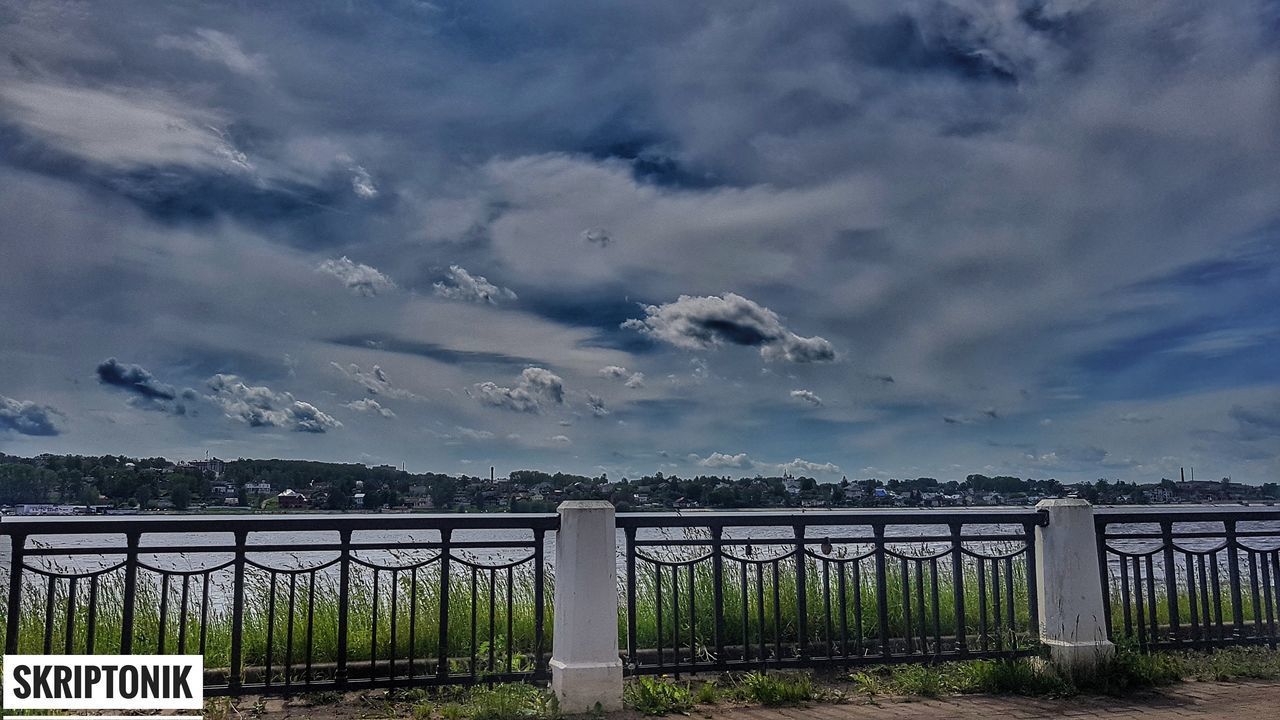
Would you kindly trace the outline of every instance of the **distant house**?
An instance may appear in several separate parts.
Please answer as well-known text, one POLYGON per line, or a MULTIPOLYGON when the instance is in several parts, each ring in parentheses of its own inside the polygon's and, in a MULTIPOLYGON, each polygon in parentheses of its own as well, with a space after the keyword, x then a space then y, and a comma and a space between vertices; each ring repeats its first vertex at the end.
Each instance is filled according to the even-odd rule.
POLYGON ((244 488, 247 495, 265 496, 273 493, 273 489, 270 483, 256 481, 245 483, 244 488))
POLYGON ((306 496, 291 489, 287 489, 277 495, 278 506, 282 509, 297 509, 306 507, 308 502, 306 496))
POLYGON ((357 492, 352 497, 352 505, 354 508, 363 509, 365 506, 365 500, 366 494, 363 492, 357 492))

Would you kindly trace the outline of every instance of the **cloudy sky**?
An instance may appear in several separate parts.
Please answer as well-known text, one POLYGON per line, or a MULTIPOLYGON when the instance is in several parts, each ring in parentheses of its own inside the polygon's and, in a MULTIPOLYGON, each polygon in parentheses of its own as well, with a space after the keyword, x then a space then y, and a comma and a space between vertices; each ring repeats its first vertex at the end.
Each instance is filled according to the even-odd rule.
POLYGON ((77 3, 0 1, 0 451, 324 459, 476 474, 530 467, 592 474, 797 472, 825 479, 1003 472, 1068 480, 1120 477, 1150 482, 1194 465, 1198 479, 1280 480, 1280 3, 1052 1, 639 2, 77 3))

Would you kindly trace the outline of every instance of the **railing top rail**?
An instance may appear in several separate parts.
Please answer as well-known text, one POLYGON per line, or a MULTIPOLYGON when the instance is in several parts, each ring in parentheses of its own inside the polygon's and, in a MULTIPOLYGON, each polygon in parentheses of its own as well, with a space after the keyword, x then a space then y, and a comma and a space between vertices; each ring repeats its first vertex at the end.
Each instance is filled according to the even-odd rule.
POLYGON ((938 510, 894 508, 889 509, 837 510, 800 509, 796 510, 726 511, 697 510, 681 512, 652 512, 620 513, 615 517, 619 528, 659 527, 748 527, 752 526, 877 525, 1024 524, 1046 525, 1049 515, 1044 511, 1027 508, 961 508, 938 510))
POLYGON ((1229 506, 1215 507, 1208 509, 1202 507, 1150 506, 1141 508, 1096 507, 1094 515, 1095 523, 1100 527, 1116 524, 1172 522, 1176 523, 1197 522, 1220 522, 1230 520, 1239 522, 1252 521, 1280 521, 1280 507, 1229 506))
POLYGON ((302 514, 279 516, 137 516, 5 517, 0 520, 0 535, 172 533, 293 532, 384 530, 478 530, 499 529, 522 530, 555 530, 559 525, 559 515, 552 513, 463 513, 441 514, 389 513, 385 514, 302 514))

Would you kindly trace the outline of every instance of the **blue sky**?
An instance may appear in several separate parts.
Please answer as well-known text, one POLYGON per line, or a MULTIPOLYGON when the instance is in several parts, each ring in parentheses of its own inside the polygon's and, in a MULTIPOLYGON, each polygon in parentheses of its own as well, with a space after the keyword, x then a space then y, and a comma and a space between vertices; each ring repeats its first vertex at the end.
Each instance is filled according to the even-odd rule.
POLYGON ((654 472, 956 478, 975 471, 1058 478, 1155 480, 1194 465, 1198 478, 1280 480, 1280 4, 1273 2, 749 2, 118 3, 0 2, 0 451, 326 459, 475 474, 530 467, 615 476, 654 472))

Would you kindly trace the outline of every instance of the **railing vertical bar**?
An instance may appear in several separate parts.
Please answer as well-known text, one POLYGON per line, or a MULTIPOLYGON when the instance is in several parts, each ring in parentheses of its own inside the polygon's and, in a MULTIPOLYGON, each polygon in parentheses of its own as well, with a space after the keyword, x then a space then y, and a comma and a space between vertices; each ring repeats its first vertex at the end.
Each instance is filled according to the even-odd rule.
POLYGON ((696 626, 697 611, 696 606, 696 580, 694 563, 690 563, 687 567, 687 573, 689 609, 689 656, 691 665, 697 663, 696 626))
POLYGON ((1174 541, 1172 535, 1173 522, 1169 520, 1163 520, 1160 525, 1162 535, 1165 588, 1169 614, 1169 628, 1170 638, 1176 641, 1180 639, 1180 615, 1177 573, 1174 557, 1174 541))
POLYGON ((396 675, 398 620, 398 599, 400 592, 399 576, 400 568, 392 568, 390 574, 389 593, 390 597, 389 608, 389 642, 387 655, 388 659, 388 678, 394 679, 396 675))
MULTIPOLYGON (((758 630, 757 639, 759 650, 759 657, 763 668, 766 664, 767 654, 767 634, 765 620, 765 601, 763 575, 763 563, 755 563, 756 577, 756 592, 757 626, 758 630)), ((774 660, 780 660, 780 656, 774 660)))
POLYGON ((847 610, 848 612, 847 573, 846 562, 842 561, 838 563, 838 586, 840 629, 840 656, 845 657, 849 656, 847 610))
MULTIPOLYGON (((1271 557, 1271 563, 1273 592, 1273 596, 1277 616, 1276 621, 1280 624, 1280 549, 1272 550, 1271 557)), ((1277 637, 1277 625, 1273 624, 1271 628, 1271 647, 1274 649, 1280 637, 1277 637)))
POLYGON ((939 592, 939 578, 938 557, 930 558, 931 592, 932 615, 934 630, 934 654, 939 656, 942 652, 942 645, 939 592))
POLYGON ((1132 637, 1133 633, 1132 623, 1130 593, 1129 572, 1129 561, 1127 557, 1123 556, 1119 556, 1119 563, 1121 578, 1121 599, 1123 611, 1124 628, 1126 637, 1132 637))
POLYGON ((268 603, 265 670, 264 677, 264 684, 269 687, 273 684, 272 668, 273 668, 275 618, 277 587, 277 575, 276 571, 270 571, 270 577, 268 603))
POLYGON ((1145 563, 1147 590, 1148 618, 1150 624, 1149 639, 1153 645, 1159 641, 1157 602, 1155 586, 1155 575, 1153 565, 1153 554, 1146 554, 1145 563))
MULTIPOLYGON (((138 563, 138 549, 140 537, 140 532, 131 532, 126 534, 126 552, 121 631, 120 653, 125 655, 132 654, 138 563)), ((232 645, 234 650, 237 645, 235 638, 236 634, 234 627, 232 645)), ((243 562, 240 558, 240 574, 243 570, 243 562)), ((233 656, 233 674, 236 669, 233 656)))
POLYGON ((183 582, 180 597, 180 601, 178 647, 179 654, 186 654, 186 648, 187 626, 189 617, 188 600, 191 575, 183 575, 183 582))
POLYGON ((372 680, 377 677, 378 646, 378 635, 380 600, 380 584, 381 568, 371 568, 373 575, 371 605, 371 617, 369 646, 370 646, 368 666, 368 678, 372 680))
MULTIPOLYGON (((1271 552, 1272 592, 1277 617, 1276 621, 1280 621, 1280 549, 1276 549, 1271 552)), ((1277 627, 1276 622, 1273 622, 1270 627, 1271 635, 1270 647, 1274 650, 1280 637, 1277 637, 1277 627)))
POLYGON ((1205 555, 1199 553, 1196 557, 1201 601, 1200 605, 1201 627, 1201 646, 1206 648, 1212 636, 1211 615, 1211 608, 1209 600, 1209 581, 1206 568, 1205 555))
POLYGON ((637 589, 636 552, 635 548, 636 528, 628 527, 624 529, 625 541, 626 583, 627 607, 628 663, 633 670, 639 667, 637 628, 637 589))
POLYGON ((1147 610, 1146 593, 1142 586, 1142 559, 1136 555, 1133 559, 1133 591, 1134 605, 1137 609, 1138 633, 1138 645, 1147 648, 1147 610))
POLYGON ((1187 583, 1188 609, 1190 628, 1190 639, 1193 644, 1199 642, 1201 637, 1198 602, 1198 590, 1195 577, 1194 563, 1192 554, 1188 552, 1183 552, 1187 583))
POLYGON ((478 568, 472 565, 470 583, 470 677, 474 681, 478 674, 478 572, 478 568))
POLYGON ((676 669, 675 676, 679 679, 681 659, 680 620, 680 595, 678 565, 673 563, 671 567, 672 627, 672 660, 676 669))
POLYGON ((534 584, 535 604, 535 674, 539 674, 546 670, 546 659, 544 655, 544 639, 545 627, 544 623, 545 607, 545 560, 544 556, 545 530, 537 529, 534 533, 534 568, 535 580, 534 584))
POLYGON ((161 580, 161 594, 157 633, 157 647, 156 654, 165 654, 166 627, 168 618, 168 611, 169 589, 171 577, 168 573, 163 573, 161 580))
MULTIPOLYGON (((451 529, 442 527, 441 532, 440 564, 440 590, 438 632, 438 657, 436 675, 442 680, 448 677, 450 652, 449 637, 450 591, 450 551, 451 529)), ((537 612, 539 651, 541 638, 541 611, 537 612)), ((535 584, 540 588, 540 583, 535 584)), ((542 545, 538 542, 537 547, 542 545)))
POLYGON ((748 574, 746 560, 739 560, 740 572, 741 627, 743 654, 743 662, 749 661, 751 652, 749 634, 748 574))
POLYGON ((1236 520, 1227 518, 1224 522, 1226 538, 1226 548, 1228 557, 1231 600, 1232 604, 1233 637, 1243 637, 1244 631, 1242 592, 1239 568, 1238 548, 1239 544, 1236 532, 1236 520))
POLYGON ((305 657, 305 683, 310 685, 314 677, 312 673, 315 643, 314 638, 315 620, 314 616, 315 600, 315 589, 316 571, 314 570, 309 573, 307 596, 308 600, 307 617, 307 641, 305 657))
MULTIPOLYGON (((1102 591, 1103 619, 1108 639, 1114 639, 1115 635, 1113 627, 1111 597, 1112 590, 1111 585, 1112 580, 1107 557, 1106 531, 1107 523, 1101 519, 1095 526, 1095 541, 1098 558, 1098 564, 1102 591)), ((1127 614, 1127 593, 1121 593, 1127 614)), ((1126 624, 1126 634, 1129 628, 1126 624)))
MULTIPOLYGON (((349 627, 351 545, 352 530, 341 530, 339 534, 340 540, 339 573, 339 589, 337 655, 335 673, 335 685, 339 688, 345 687, 348 681, 349 627)), ((442 599, 441 604, 444 609, 442 616, 447 614, 447 599, 442 599)), ((442 638, 445 627, 442 620, 442 638)))
POLYGON ((293 652, 294 646, 296 585, 297 573, 292 571, 289 575, 288 615, 286 631, 286 642, 284 664, 284 681, 286 689, 291 687, 292 679, 293 652))
POLYGON ((715 661, 719 663, 725 663, 724 650, 725 620, 724 614, 723 577, 723 549, 722 542, 723 528, 718 525, 711 527, 712 545, 712 568, 713 602, 715 661))
POLYGON ((955 633, 955 650, 960 656, 968 653, 966 642, 967 618, 965 604, 964 575, 963 576, 964 558, 961 540, 962 525, 958 523, 949 524, 951 547, 952 590, 955 633))
POLYGON ((916 603, 918 611, 918 621, 917 625, 920 635, 920 652, 928 655, 928 631, 924 585, 924 569, 923 560, 917 558, 915 562, 916 586, 916 603))
POLYGON ((489 577, 488 614, 488 671, 491 675, 496 672, 496 649, 495 645, 496 637, 496 571, 493 567, 488 570, 489 577))
POLYGON ((655 595, 655 612, 657 663, 659 667, 664 665, 663 599, 662 595, 662 577, 661 566, 656 563, 651 563, 653 568, 655 595))
POLYGON ((200 629, 198 641, 199 654, 205 655, 207 647, 208 615, 210 603, 209 590, 211 572, 207 571, 202 576, 202 584, 200 605, 201 609, 200 629))
MULTIPOLYGON (((506 626, 505 644, 506 653, 505 662, 506 672, 510 673, 514 670, 513 661, 513 650, 515 642, 514 625, 514 568, 509 566, 506 570, 506 626)), ((412 618, 413 609, 411 605, 411 616, 410 639, 412 654, 413 623, 412 618)), ((412 676, 412 659, 409 670, 412 676)), ((412 571, 416 574, 416 568, 412 571)))
POLYGON ((873 528, 877 603, 880 647, 882 656, 888 657, 891 653, 889 636, 888 598, 886 558, 885 551, 885 524, 874 524, 873 528))
POLYGON ((87 612, 86 629, 85 654, 95 654, 96 647, 97 604, 99 575, 95 574, 90 577, 90 585, 87 612))
POLYGON ((797 593, 796 600, 797 610, 798 656, 802 661, 808 657, 808 599, 806 542, 805 538, 806 526, 802 524, 794 524, 793 531, 796 543, 795 549, 796 565, 796 583, 797 593))
POLYGON ((1005 608, 1007 621, 1005 630, 1009 638, 1009 647, 1012 651, 1017 649, 1015 601, 1012 557, 1006 557, 1004 561, 1004 575, 1005 591, 1007 600, 1005 608))
POLYGON ((989 640, 987 628, 987 619, 986 564, 985 559, 976 556, 978 595, 979 606, 978 611, 978 631, 980 639, 980 647, 982 652, 987 652, 989 648, 989 640))
POLYGON ((47 576, 46 589, 46 609, 44 615, 44 627, 43 654, 48 655, 52 654, 53 633, 55 624, 54 617, 54 611, 55 605, 57 576, 52 574, 47 576))
POLYGON ((1254 637, 1261 637, 1264 633, 1260 599, 1257 553, 1249 548, 1247 555, 1249 567, 1251 595, 1251 602, 1254 618, 1254 637))
POLYGON ((64 654, 72 654, 75 625, 76 611, 77 577, 73 576, 68 578, 68 589, 65 618, 64 654))
POLYGON ((911 584, 908 563, 905 557, 899 557, 899 565, 901 585, 901 595, 903 611, 902 617, 903 621, 902 633, 906 654, 914 653, 913 624, 913 619, 911 601, 911 584))
MULTIPOLYGON (((409 590, 409 616, 407 672, 407 678, 414 678, 416 673, 415 665, 417 657, 417 639, 416 630, 417 626, 418 588, 418 566, 413 566, 410 571, 409 590)), ((508 652, 511 644, 509 639, 508 644, 508 652)))
POLYGON ((1027 523, 1023 525, 1026 558, 1025 563, 1025 582, 1027 590, 1028 610, 1029 623, 1028 632, 1032 639, 1037 638, 1040 630, 1037 578, 1038 572, 1036 561, 1036 537, 1035 532, 1036 524, 1027 523))
MULTIPOLYGON (((773 619, 774 655, 775 659, 781 659, 783 655, 783 636, 781 616, 781 597, 780 564, 776 559, 771 563, 772 575, 773 619)), ((765 655, 762 651, 762 660, 765 655)))
POLYGON ((17 654, 19 649, 20 613, 16 609, 21 607, 21 596, 23 577, 26 535, 16 533, 10 536, 11 551, 8 596, 8 610, 6 616, 6 624, 5 651, 7 655, 17 654))
POLYGON ((996 651, 1004 651, 1004 632, 1002 610, 1003 601, 1002 594, 1000 564, 999 559, 991 558, 990 562, 991 568, 990 576, 991 580, 991 588, 993 627, 996 651))
POLYGON ((859 656, 865 654, 862 603, 861 560, 854 560, 852 568, 852 583, 854 594, 854 624, 856 629, 855 642, 855 650, 859 656))
POLYGON ((826 644, 827 656, 831 660, 835 657, 834 648, 834 624, 831 602, 830 561, 823 557, 822 565, 823 600, 824 610, 824 640, 826 644))
MULTIPOLYGON (((228 691, 233 695, 239 693, 243 678, 243 647, 245 583, 246 545, 248 532, 244 530, 234 532, 235 542, 235 552, 233 562, 232 633, 230 655, 230 675, 228 679, 228 691)), ((136 566, 136 541, 134 547, 134 557, 136 566)), ((132 635, 131 626, 126 634, 132 635)), ((131 586, 126 588, 127 593, 131 586)))
POLYGON ((1217 639, 1221 640, 1225 639, 1225 629, 1223 621, 1222 596, 1220 578, 1219 561, 1215 552, 1210 563, 1210 576, 1211 586, 1214 602, 1214 617, 1217 630, 1217 639))
POLYGON ((1264 553, 1261 560, 1263 597, 1263 603, 1265 607, 1266 627, 1266 635, 1268 639, 1268 645, 1274 648, 1276 638, 1272 600, 1270 565, 1267 556, 1273 553, 1264 553))

